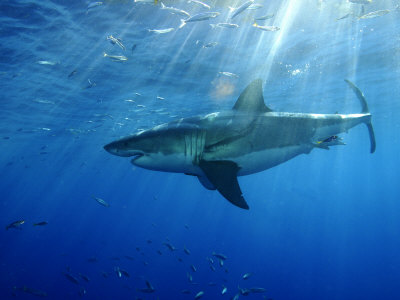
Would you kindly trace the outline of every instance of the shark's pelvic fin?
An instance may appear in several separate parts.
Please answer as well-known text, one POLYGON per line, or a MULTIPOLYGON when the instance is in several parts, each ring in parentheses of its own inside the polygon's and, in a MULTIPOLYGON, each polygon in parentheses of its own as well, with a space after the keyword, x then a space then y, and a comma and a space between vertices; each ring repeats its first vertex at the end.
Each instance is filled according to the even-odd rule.
MULTIPOLYGON (((359 100, 362 107, 362 113, 365 114, 370 114, 367 102, 364 95, 358 87, 348 79, 345 79, 346 82, 354 92, 359 100)), ((369 133, 370 141, 370 153, 374 153, 376 149, 376 143, 375 136, 371 120, 369 117, 368 122, 365 122, 366 125, 369 133)))
POLYGON ((272 110, 266 106, 264 101, 262 89, 262 79, 257 79, 252 81, 241 94, 235 104, 233 108, 235 110, 242 112, 255 113, 259 112, 260 113, 271 112, 272 110))
MULTIPOLYGON (((202 170, 205 174, 209 182, 229 201, 233 204, 241 208, 245 209, 249 209, 249 207, 242 195, 242 193, 237 179, 237 175, 239 168, 234 162, 230 161, 206 161, 202 160, 199 165, 202 170)), ((203 183, 199 177, 200 182, 204 185, 203 183)))

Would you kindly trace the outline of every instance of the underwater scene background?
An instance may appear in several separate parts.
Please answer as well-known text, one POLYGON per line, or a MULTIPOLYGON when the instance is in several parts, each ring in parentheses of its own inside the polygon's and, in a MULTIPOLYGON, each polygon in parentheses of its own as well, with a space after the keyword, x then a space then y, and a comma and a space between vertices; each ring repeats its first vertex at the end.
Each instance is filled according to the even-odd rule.
POLYGON ((0 5, 0 168, 1 172, 0 191, 0 299, 28 299, 42 297, 53 299, 228 299, 234 298, 263 299, 399 299, 400 259, 399 149, 400 111, 400 1, 292 0, 255 0, 253 6, 230 18, 234 10, 247 1, 204 1, 210 8, 195 2, 166 0, 162 2, 106 1, 99 3, 80 1, 1 0, 0 5), (229 203, 217 192, 205 190, 193 176, 149 171, 133 166, 128 158, 112 156, 102 148, 105 144, 138 131, 181 118, 231 109, 243 89, 256 78, 262 78, 265 103, 275 111, 325 113, 360 113, 360 103, 343 79, 349 79, 362 90, 369 104, 377 142, 376 152, 370 155, 368 132, 362 124, 341 135, 346 145, 325 150, 318 149, 263 172, 238 178, 250 210, 242 210, 229 203), (184 15, 170 7, 186 11, 191 15, 207 12, 219 12, 215 18, 183 24, 184 15), (213 26, 219 23, 237 24, 213 26))

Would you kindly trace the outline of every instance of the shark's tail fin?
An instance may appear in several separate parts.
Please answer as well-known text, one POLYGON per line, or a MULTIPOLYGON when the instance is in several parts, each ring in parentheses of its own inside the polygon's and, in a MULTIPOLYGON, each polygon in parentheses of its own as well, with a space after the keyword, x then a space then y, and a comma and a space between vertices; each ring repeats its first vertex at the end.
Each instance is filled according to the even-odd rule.
POLYGON ((186 25, 186 21, 183 19, 179 20, 181 21, 180 26, 177 28, 179 29, 185 26, 186 25))
POLYGON ((369 110, 367 102, 365 98, 365 97, 361 91, 355 84, 350 81, 346 79, 345 80, 356 95, 359 100, 362 107, 362 113, 364 114, 368 114, 369 118, 366 119, 365 123, 367 127, 369 134, 371 147, 370 148, 370 153, 374 153, 376 149, 376 143, 374 131, 371 120, 371 116, 369 110))

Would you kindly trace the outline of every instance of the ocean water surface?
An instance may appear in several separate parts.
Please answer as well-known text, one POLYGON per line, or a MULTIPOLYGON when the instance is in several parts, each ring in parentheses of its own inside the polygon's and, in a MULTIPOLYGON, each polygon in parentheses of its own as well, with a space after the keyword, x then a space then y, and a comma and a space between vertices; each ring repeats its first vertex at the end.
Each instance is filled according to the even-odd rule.
POLYGON ((31 299, 42 297, 53 299, 192 299, 243 299, 399 299, 400 259, 399 149, 400 145, 400 0, 353 1, 341 0, 254 0, 263 7, 243 11, 232 19, 230 7, 238 7, 246 1, 204 1, 211 9, 194 2, 166 0, 163 5, 180 9, 192 15, 207 12, 220 12, 217 17, 180 26, 187 17, 162 7, 160 2, 104 1, 98 5, 85 1, 1 0, 0 5, 0 171, 0 299, 31 299), (361 111, 359 101, 343 79, 349 79, 363 91, 370 109, 377 142, 376 153, 370 154, 368 132, 363 124, 341 135, 347 145, 315 150, 266 171, 238 178, 250 210, 243 210, 226 201, 218 192, 206 190, 192 175, 148 171, 132 165, 129 158, 111 156, 102 147, 115 139, 176 119, 230 109, 245 87, 256 78, 262 79, 265 103, 275 111, 325 113, 357 113, 361 111), (275 31, 265 31, 253 25, 280 27, 275 31), (236 28, 209 25, 219 23, 238 24, 236 28), (253 20, 265 15, 274 15, 266 20, 253 20), (25 221, 20 225, 8 226, 15 221, 25 221), (100 197, 109 205, 97 202, 100 197), (171 28, 164 33, 154 32, 171 28))

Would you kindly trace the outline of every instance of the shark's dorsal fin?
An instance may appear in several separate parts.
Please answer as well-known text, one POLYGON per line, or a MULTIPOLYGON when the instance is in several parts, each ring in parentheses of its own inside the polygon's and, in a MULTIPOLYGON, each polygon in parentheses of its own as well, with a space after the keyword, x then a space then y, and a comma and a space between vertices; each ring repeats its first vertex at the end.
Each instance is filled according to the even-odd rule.
POLYGON ((262 85, 262 79, 257 79, 252 81, 241 94, 235 104, 233 108, 234 110, 242 112, 254 113, 258 112, 260 113, 271 112, 271 109, 265 105, 263 96, 262 85))
POLYGON ((249 207, 242 195, 240 187, 237 180, 237 175, 239 168, 235 162, 229 161, 206 161, 202 160, 199 164, 200 167, 206 176, 208 180, 228 201, 237 206, 244 209, 249 209, 249 207))

